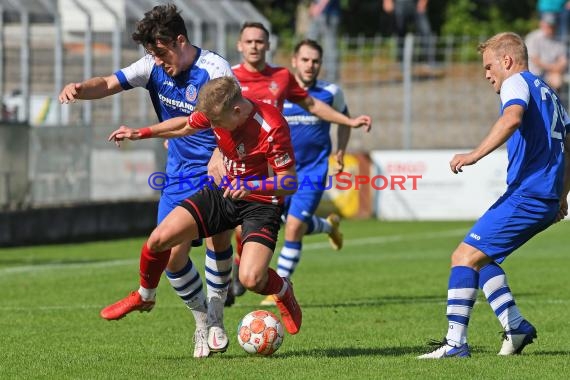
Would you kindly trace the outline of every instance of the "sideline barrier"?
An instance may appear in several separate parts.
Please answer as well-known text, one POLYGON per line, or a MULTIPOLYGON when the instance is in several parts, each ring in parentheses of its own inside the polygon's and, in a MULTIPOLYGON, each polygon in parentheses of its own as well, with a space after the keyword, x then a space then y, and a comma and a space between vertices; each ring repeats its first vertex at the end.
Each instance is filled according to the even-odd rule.
POLYGON ((4 212, 0 213, 0 247, 61 243, 70 243, 100 240, 115 238, 138 237, 148 235, 156 225, 156 201, 150 200, 148 201, 128 201, 101 203, 77 204, 70 206, 39 208, 4 212))
POLYGON ((451 150, 377 151, 371 152, 374 173, 388 176, 399 175, 420 175, 416 191, 410 188, 378 191, 374 191, 374 214, 378 219, 393 220, 470 220, 479 218, 488 208, 506 189, 507 154, 505 150, 497 150, 481 160, 475 165, 464 167, 463 173, 455 174, 450 171, 449 162, 454 154, 469 151, 465 149, 451 150))
MULTIPOLYGON (((346 154, 344 159, 345 163, 344 172, 340 178, 341 182, 333 177, 331 189, 326 190, 317 211, 318 215, 326 215, 332 212, 338 213, 345 218, 368 218, 372 216, 372 189, 370 185, 365 183, 356 185, 355 178, 358 176, 366 177, 370 176, 371 166, 370 157, 366 154, 346 154)), ((332 176, 336 163, 335 155, 329 156, 329 175, 332 176)))

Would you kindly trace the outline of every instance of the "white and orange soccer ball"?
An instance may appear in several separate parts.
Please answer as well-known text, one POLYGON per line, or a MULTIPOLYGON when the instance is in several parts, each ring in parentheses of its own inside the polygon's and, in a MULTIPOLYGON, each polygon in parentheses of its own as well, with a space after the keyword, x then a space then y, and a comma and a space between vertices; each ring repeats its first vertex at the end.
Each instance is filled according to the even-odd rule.
POLYGON ((245 351, 252 354, 268 356, 274 353, 282 344, 284 336, 283 326, 275 314, 264 310, 257 310, 251 312, 244 316, 238 326, 238 342, 245 351))

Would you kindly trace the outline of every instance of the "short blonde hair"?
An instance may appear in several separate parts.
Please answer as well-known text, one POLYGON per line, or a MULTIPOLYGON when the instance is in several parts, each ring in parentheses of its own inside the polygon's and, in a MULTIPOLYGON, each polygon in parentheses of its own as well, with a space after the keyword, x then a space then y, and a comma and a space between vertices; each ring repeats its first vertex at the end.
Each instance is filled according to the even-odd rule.
POLYGON ((241 93, 241 89, 235 78, 229 76, 225 76, 210 80, 200 89, 198 99, 196 110, 205 114, 210 121, 217 121, 225 112, 230 110, 242 97, 241 93))
POLYGON ((504 32, 495 35, 479 45, 477 51, 481 54, 488 50, 493 51, 495 55, 500 56, 509 55, 518 63, 528 66, 528 51, 523 39, 518 34, 511 32, 504 32))

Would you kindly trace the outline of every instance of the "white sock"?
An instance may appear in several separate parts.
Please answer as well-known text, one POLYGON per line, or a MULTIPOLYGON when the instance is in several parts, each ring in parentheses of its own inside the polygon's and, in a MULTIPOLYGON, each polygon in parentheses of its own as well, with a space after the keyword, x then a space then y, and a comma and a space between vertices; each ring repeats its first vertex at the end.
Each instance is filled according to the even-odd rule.
POLYGON ((283 281, 283 285, 279 293, 277 294, 277 298, 281 299, 283 297, 287 290, 289 285, 287 281, 283 281))
POLYGON ((141 296, 141 299, 144 301, 152 301, 155 299, 156 295, 156 288, 152 289, 148 289, 143 287, 144 286, 140 286, 138 292, 141 296))

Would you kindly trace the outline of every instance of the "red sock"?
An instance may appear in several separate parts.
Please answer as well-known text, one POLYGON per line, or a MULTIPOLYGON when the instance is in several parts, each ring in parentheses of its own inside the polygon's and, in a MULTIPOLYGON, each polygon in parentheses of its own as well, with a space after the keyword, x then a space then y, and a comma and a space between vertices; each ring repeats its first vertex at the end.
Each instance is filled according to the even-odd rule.
POLYGON ((284 284, 284 279, 279 276, 275 270, 268 268, 268 280, 266 286, 260 294, 267 295, 278 294, 281 290, 284 284))
POLYGON ((145 288, 149 289, 153 289, 157 288, 162 272, 165 270, 169 260, 171 250, 170 249, 160 252, 152 252, 147 246, 147 242, 145 242, 141 250, 140 261, 140 285, 145 288))
POLYGON ((240 262, 240 258, 242 253, 243 247, 242 241, 241 230, 239 233, 236 229, 235 233, 236 247, 236 251, 234 255, 234 263, 239 266, 240 262))

